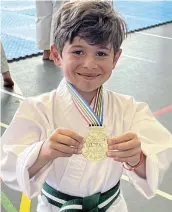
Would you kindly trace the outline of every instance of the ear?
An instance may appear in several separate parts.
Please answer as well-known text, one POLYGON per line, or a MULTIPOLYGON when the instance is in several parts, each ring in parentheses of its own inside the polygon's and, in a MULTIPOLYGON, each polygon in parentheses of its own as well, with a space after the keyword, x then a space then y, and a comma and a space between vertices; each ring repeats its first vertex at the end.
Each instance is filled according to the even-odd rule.
POLYGON ((116 53, 114 58, 113 65, 114 66, 113 69, 114 69, 121 55, 122 51, 122 49, 119 49, 117 53, 116 53))
POLYGON ((57 49, 55 45, 53 43, 50 48, 51 54, 51 56, 56 66, 61 66, 60 57, 61 59, 60 54, 57 49))

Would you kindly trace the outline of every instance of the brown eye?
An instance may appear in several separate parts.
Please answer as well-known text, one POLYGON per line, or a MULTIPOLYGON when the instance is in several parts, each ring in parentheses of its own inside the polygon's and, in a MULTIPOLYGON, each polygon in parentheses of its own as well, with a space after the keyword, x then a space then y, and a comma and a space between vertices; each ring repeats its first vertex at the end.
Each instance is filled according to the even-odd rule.
POLYGON ((107 54, 103 52, 99 52, 98 51, 97 56, 107 56, 107 54))
POLYGON ((79 51, 73 51, 73 53, 79 55, 83 55, 83 51, 77 50, 79 51))

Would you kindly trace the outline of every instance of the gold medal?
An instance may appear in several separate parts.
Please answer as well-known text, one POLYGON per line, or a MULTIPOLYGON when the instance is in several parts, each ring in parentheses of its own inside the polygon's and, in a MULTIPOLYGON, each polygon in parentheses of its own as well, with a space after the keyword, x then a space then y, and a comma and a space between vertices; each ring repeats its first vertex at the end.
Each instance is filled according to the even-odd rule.
POLYGON ((98 161, 104 159, 108 150, 108 145, 107 143, 108 137, 106 134, 104 127, 100 126, 92 126, 94 127, 89 127, 89 131, 87 136, 83 139, 85 140, 84 146, 82 150, 82 153, 84 157, 91 161, 98 161))

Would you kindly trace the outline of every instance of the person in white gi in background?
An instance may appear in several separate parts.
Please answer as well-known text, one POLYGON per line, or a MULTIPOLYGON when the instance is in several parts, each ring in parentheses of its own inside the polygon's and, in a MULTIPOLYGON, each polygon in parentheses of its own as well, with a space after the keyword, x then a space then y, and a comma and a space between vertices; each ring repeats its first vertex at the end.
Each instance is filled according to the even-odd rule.
POLYGON ((63 5, 55 16, 54 43, 51 47, 51 51, 55 64, 61 67, 64 73, 64 78, 56 90, 36 97, 28 98, 23 102, 17 111, 10 125, 3 135, 2 140, 1 176, 3 181, 12 188, 22 191, 31 199, 39 194, 37 212, 71 211, 90 211, 127 212, 127 207, 120 188, 119 182, 124 169, 134 187, 148 199, 153 197, 162 179, 172 160, 172 136, 153 116, 147 104, 136 102, 132 97, 107 90, 101 86, 109 79, 122 52, 120 48, 126 34, 126 27, 125 23, 118 13, 106 2, 96 1, 73 1, 63 5), (104 159, 94 162, 87 160, 83 155, 84 138, 92 127, 88 128, 89 119, 92 109, 96 114, 97 108, 101 108, 101 116, 105 130, 109 138, 107 142, 108 146, 107 155, 104 159))

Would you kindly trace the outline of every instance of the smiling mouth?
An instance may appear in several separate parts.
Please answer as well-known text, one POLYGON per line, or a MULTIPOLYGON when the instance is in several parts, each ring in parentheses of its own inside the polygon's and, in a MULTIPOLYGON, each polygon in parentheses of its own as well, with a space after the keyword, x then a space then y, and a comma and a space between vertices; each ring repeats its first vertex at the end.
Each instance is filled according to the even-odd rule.
POLYGON ((95 75, 89 74, 82 74, 78 73, 78 75, 79 75, 86 78, 95 78, 99 76, 101 75, 99 74, 93 74, 95 75))

